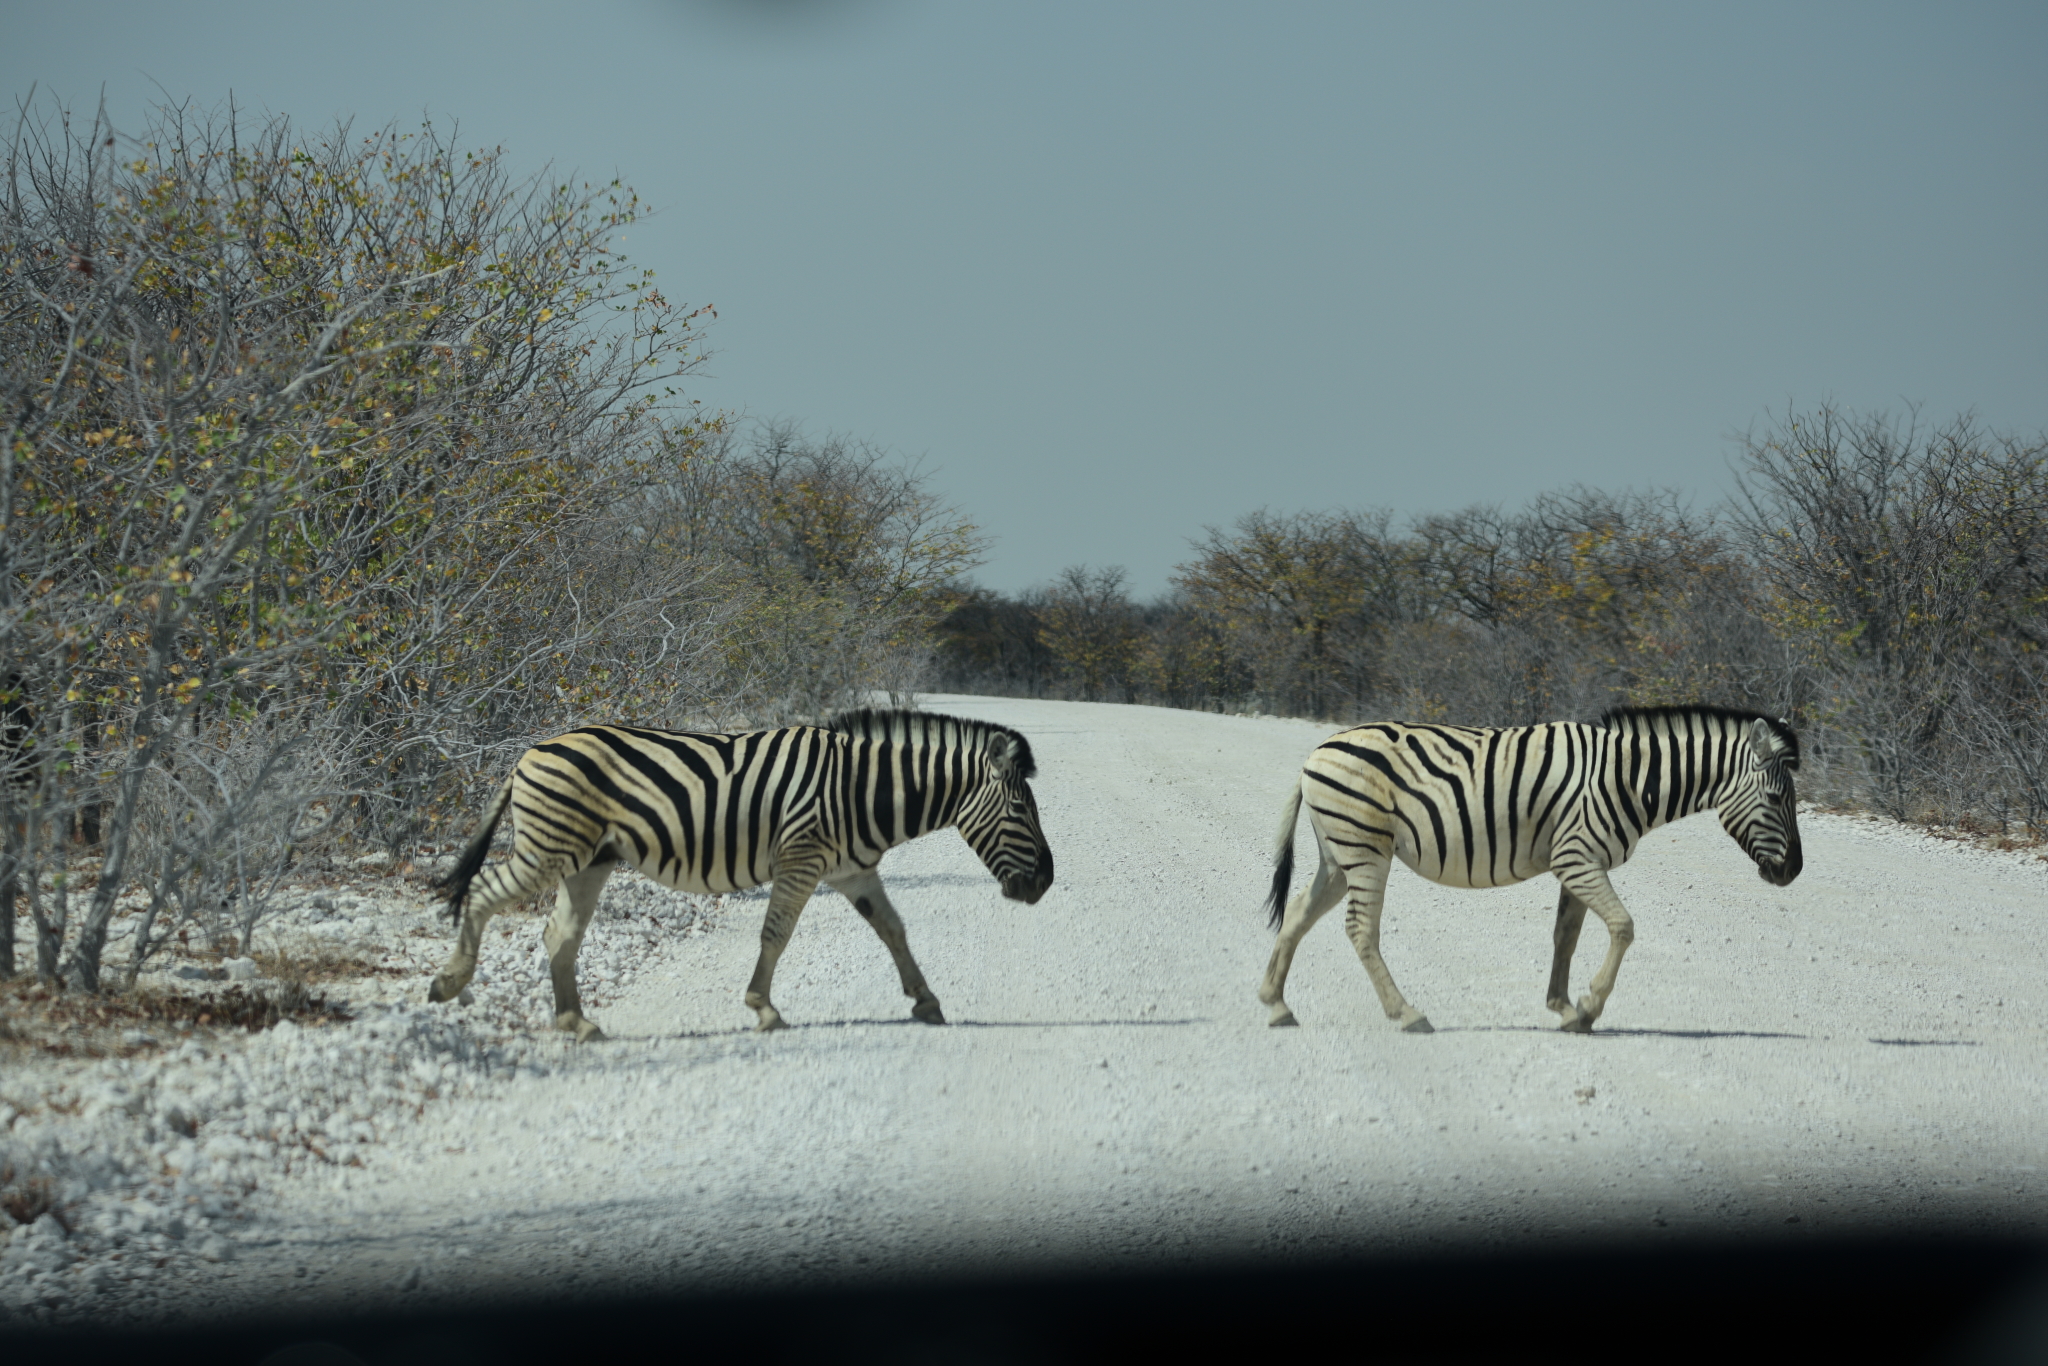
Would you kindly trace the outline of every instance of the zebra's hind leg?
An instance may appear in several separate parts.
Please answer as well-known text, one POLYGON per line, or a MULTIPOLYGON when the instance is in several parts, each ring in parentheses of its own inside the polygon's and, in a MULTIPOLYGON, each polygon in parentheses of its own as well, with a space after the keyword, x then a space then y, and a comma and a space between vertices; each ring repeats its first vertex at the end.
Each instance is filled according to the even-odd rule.
POLYGON ((576 977, 576 960, 585 932, 597 906, 602 887, 616 865, 609 849, 601 851, 597 860, 579 872, 562 877, 557 890, 556 907, 542 935, 548 955, 556 1009, 555 1028, 572 1033, 579 1043, 604 1038, 601 1029, 583 1015, 576 977))
POLYGON ((1387 1018, 1396 1021, 1405 1033, 1434 1033, 1428 1018, 1404 998, 1389 971, 1380 952, 1380 927, 1385 887, 1392 861, 1381 854, 1346 869, 1351 900, 1346 915, 1346 932, 1371 980, 1387 1018))
POLYGON ((1561 889, 1553 935, 1554 949, 1552 969, 1546 996, 1546 1006, 1562 1016, 1561 1029, 1582 1033, 1590 1029, 1590 1022, 1581 1023, 1580 1013, 1571 1003, 1569 993, 1569 972, 1587 909, 1586 904, 1578 899, 1567 889, 1561 889))
POLYGON ((945 1020, 938 999, 926 982, 908 947, 904 925, 885 893, 878 872, 868 870, 836 879, 832 884, 849 899, 876 932, 888 949, 898 970, 904 994, 913 1000, 912 1017, 929 1024, 944 1024, 945 1020))
POLYGON ((1284 999, 1284 989, 1296 950, 1308 931, 1344 897, 1345 879, 1328 861, 1319 857, 1311 883, 1289 901, 1258 995, 1260 1001, 1271 1008, 1269 1027, 1293 1027, 1298 1021, 1284 999))
POLYGON ((775 966, 795 929, 799 917, 819 881, 821 859, 816 854, 792 856, 787 850, 777 862, 776 873, 761 933, 761 947, 756 967, 744 997, 745 1004, 757 1012, 757 1031, 766 1032, 784 1027, 785 1023, 769 998, 775 966))
POLYGON ((437 1003, 455 999, 470 982, 476 969, 482 934, 492 916, 501 909, 541 893, 553 871, 539 867, 516 852, 512 858, 488 868, 475 880, 459 921, 456 947, 429 987, 428 1002, 437 1003))

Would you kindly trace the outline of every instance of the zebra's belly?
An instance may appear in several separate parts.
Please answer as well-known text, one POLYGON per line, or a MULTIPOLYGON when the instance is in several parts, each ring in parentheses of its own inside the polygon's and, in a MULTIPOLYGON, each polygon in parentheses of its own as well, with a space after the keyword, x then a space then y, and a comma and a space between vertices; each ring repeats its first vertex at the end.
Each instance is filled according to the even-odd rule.
POLYGON ((739 879, 734 877, 721 860, 708 871, 685 859, 673 859, 664 863, 658 851, 651 852, 645 859, 636 858, 629 852, 619 850, 617 859, 622 866, 630 867, 666 887, 692 894, 721 894, 751 889, 772 879, 768 877, 739 879))
POLYGON ((1431 881, 1446 887, 1480 889, 1515 885, 1548 870, 1548 860, 1536 861, 1529 853, 1511 859, 1505 849, 1496 853, 1483 848, 1477 849, 1469 860, 1463 850, 1453 846, 1443 861, 1421 855, 1404 841, 1397 846, 1396 853, 1409 868, 1431 881))
MULTIPOLYGON (((637 859, 629 852, 619 851, 618 858, 623 866, 631 867, 666 887, 692 894, 721 894, 747 890, 773 882, 772 867, 763 863, 749 867, 742 859, 740 867, 727 869, 723 859, 717 860, 709 872, 682 859, 670 860, 665 866, 656 851, 644 859, 637 859)), ((864 865, 848 853, 821 873, 821 882, 862 870, 864 865)), ((616 840, 612 848, 619 850, 616 840)))

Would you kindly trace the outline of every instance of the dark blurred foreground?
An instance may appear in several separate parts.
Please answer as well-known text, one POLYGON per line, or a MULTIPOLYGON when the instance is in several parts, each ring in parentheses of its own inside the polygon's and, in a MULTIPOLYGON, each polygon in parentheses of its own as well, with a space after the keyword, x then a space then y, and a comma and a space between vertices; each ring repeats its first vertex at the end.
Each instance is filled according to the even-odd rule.
POLYGON ((1672 1249, 1559 1249, 1554 1255, 1346 1261, 1294 1266, 1248 1263, 1181 1274, 964 1280, 730 1296, 503 1304, 440 1312, 233 1323, 146 1333, 0 1334, 0 1357, 10 1361, 148 1361, 154 1366, 383 1366, 692 1358, 756 1363, 1119 1362, 1231 1355, 1432 1362, 1627 1359, 1828 1360, 1853 1350, 1877 1362, 2048 1362, 2048 1246, 2035 1242, 1971 1240, 1942 1236, 1756 1248, 1732 1242, 1672 1249))

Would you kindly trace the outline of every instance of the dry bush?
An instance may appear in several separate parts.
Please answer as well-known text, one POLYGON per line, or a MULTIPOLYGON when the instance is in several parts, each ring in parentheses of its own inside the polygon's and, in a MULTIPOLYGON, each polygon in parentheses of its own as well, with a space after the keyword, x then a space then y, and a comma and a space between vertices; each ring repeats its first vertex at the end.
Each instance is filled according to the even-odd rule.
MULTIPOLYGON (((1000 696, 1044 697, 1057 685, 1061 670, 1044 638, 1042 614, 1047 595, 1040 589, 1009 596, 964 581, 953 587, 950 605, 934 630, 937 638, 933 667, 934 688, 941 690, 984 693, 1000 696)), ((1180 682, 1176 658, 1166 666, 1173 671, 1170 684, 1180 682)))
POLYGON ((714 725, 775 725, 818 718, 883 693, 901 704, 926 683, 934 628, 956 599, 952 581, 978 562, 987 542, 970 521, 933 492, 923 470, 871 445, 843 437, 807 438, 793 423, 779 422, 707 433, 688 459, 650 487, 638 517, 649 546, 670 551, 713 581, 728 612, 715 679, 695 717, 714 725))
POLYGON ((1041 638, 1070 689, 1082 700, 1135 701, 1142 632, 1140 617, 1124 590, 1125 572, 1120 566, 1094 568, 1083 565, 1066 568, 1048 591, 1039 613, 1041 638))
MULTIPOLYGON (((620 511, 666 461, 694 449, 699 425, 671 387, 700 360, 693 320, 618 256, 613 238, 639 211, 629 190, 512 178, 496 152, 464 153, 438 131, 317 132, 172 107, 133 140, 62 111, 26 110, 9 139, 0 221, 0 679, 10 738, 0 820, 11 835, 0 882, 29 892, 40 975, 96 987, 116 897, 140 882, 153 903, 129 979, 159 941, 158 912, 211 917, 229 900, 249 919, 314 793, 348 803, 355 825, 394 847, 432 828, 436 799, 458 799, 470 771, 539 731, 635 692, 673 697, 705 650, 698 568, 670 556, 622 551, 620 511), (65 886, 46 902, 34 894, 76 813, 104 809, 102 865, 91 898, 74 919, 65 886)), ((12 972, 12 940, 0 942, 0 974, 12 972)))
POLYGON ((1503 725, 1595 716, 1610 706, 1698 702, 1756 709, 1791 720, 1804 734, 1801 792, 1815 800, 2030 840, 2048 830, 2048 442, 1980 430, 1967 415, 1944 424, 1825 408, 1781 417, 1743 441, 1743 495, 1733 507, 1699 515, 1674 495, 1574 489, 1539 496, 1518 511, 1484 507, 1420 518, 1398 531, 1383 512, 1255 513, 1196 538, 1173 595, 1149 606, 1122 608, 1142 636, 1062 680, 1061 659, 1094 648, 1052 606, 1064 590, 1068 618, 1089 570, 1068 570, 1064 587, 1007 596, 971 589, 945 622, 942 676, 953 689, 1029 695, 1111 695, 1178 706, 1275 712, 1341 723, 1374 718, 1503 725))
POLYGON ((1744 441, 1744 496, 1737 513, 1752 561, 1768 590, 1758 612, 1797 657, 1789 673, 1798 709, 1816 721, 1835 790, 1895 818, 2034 823, 2039 810, 2033 771, 2048 620, 2048 443, 1980 430, 1968 414, 1941 424, 1923 424, 1916 412, 1856 414, 1825 406, 1808 413, 1788 412, 1744 441))

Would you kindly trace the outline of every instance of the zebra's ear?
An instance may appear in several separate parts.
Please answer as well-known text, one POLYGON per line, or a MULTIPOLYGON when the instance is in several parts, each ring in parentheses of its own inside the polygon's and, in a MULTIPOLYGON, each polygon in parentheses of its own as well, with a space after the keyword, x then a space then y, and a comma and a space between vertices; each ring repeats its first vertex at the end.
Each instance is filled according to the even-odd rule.
POLYGON ((991 767, 998 777, 1007 778, 1016 765, 1018 757, 1018 746, 1011 736, 998 734, 992 737, 988 750, 991 767))
POLYGON ((1787 747, 1767 721, 1759 718, 1752 722, 1749 737, 1756 760, 1760 764, 1767 764, 1784 752, 1787 747))

